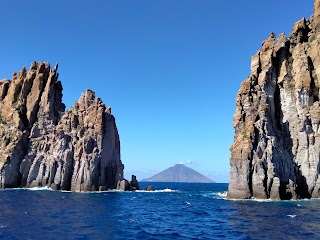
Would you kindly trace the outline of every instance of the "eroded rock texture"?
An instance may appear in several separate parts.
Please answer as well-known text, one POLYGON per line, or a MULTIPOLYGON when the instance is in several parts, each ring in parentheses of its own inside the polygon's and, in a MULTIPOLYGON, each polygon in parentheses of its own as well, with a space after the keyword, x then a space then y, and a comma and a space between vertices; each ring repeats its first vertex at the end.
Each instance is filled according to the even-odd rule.
POLYGON ((62 84, 58 81, 57 64, 53 70, 48 63, 41 62, 37 63, 33 62, 29 71, 23 68, 18 74, 14 73, 11 81, 6 79, 0 81, 0 188, 27 187, 49 187, 55 189, 78 191, 93 191, 117 188, 118 180, 123 180, 123 165, 120 159, 120 143, 117 128, 110 107, 106 107, 93 91, 87 90, 69 111, 65 111, 65 106, 62 102, 62 84))
POLYGON ((320 198, 320 106, 319 99, 320 77, 320 0, 317 0, 314 5, 315 12, 310 20, 302 19, 295 24, 289 37, 282 34, 277 38, 273 33, 262 43, 262 47, 252 59, 250 76, 242 83, 236 99, 236 111, 234 117, 235 138, 231 149, 231 158, 230 162, 231 170, 230 181, 228 193, 228 198, 244 199, 252 197, 263 199, 269 198, 273 199, 320 198))

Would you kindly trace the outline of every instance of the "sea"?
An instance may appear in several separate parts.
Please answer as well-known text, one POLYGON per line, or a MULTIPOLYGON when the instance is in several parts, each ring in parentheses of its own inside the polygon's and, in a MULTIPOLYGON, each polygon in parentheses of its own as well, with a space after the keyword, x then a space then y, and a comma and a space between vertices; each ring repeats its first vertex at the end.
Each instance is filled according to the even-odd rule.
MULTIPOLYGON (((238 239, 320 239, 320 200, 275 201, 241 200, 226 200, 226 193, 229 184, 214 183, 210 184, 182 183, 152 183, 155 191, 151 192, 144 191, 128 192, 111 191, 103 192, 81 193, 54 191, 46 188, 24 189, 8 189, 0 191, 0 238, 5 239, 135 239, 148 239, 238 239)), ((150 183, 140 183, 140 188, 145 189, 150 183)))

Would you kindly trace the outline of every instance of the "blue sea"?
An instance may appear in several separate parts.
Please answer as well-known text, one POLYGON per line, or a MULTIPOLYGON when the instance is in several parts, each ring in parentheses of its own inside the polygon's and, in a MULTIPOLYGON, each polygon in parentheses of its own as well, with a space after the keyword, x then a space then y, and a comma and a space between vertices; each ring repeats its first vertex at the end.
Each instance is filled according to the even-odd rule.
MULTIPOLYGON (((320 239, 320 200, 282 201, 257 201, 253 200, 237 201, 226 200, 225 195, 228 185, 224 184, 164 183, 151 183, 157 191, 151 192, 140 191, 136 192, 119 192, 115 191, 91 193, 76 193, 56 191, 45 189, 13 189, 0 191, 0 238, 5 239, 140 239, 271 239, 320 239)), ((149 184, 140 182, 140 188, 144 188, 149 184)))

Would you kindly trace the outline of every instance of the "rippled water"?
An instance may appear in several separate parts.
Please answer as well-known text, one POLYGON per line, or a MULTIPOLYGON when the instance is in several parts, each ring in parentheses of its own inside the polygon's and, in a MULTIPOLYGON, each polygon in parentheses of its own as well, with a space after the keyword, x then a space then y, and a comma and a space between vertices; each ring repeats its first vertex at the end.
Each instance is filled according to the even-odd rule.
MULTIPOLYGON (((220 193, 227 190, 227 184, 193 184, 171 183, 153 183, 154 188, 161 191, 153 192, 114 192, 92 193, 76 193, 41 190, 34 191, 21 189, 7 190, 0 191, 0 238, 11 239, 147 239, 320 239, 320 200, 292 201, 229 201, 220 193)), ((141 187, 146 187, 145 183, 140 183, 141 187)))

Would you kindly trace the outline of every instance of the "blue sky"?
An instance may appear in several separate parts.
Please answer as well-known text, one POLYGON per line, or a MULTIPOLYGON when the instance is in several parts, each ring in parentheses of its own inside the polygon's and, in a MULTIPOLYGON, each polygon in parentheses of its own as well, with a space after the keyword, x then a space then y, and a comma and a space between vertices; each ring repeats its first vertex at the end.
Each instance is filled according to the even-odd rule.
POLYGON ((141 180, 178 163, 183 162, 187 165, 219 182, 229 182, 229 148, 232 143, 234 133, 232 125, 236 94, 242 81, 249 75, 250 57, 260 49, 262 41, 267 38, 270 32, 289 34, 294 22, 304 17, 309 18, 313 10, 313 0, 247 0, 237 1, 193 0, 167 0, 79 1, 20 1, 12 0, 0 2, 0 78, 11 78, 12 72, 18 71, 24 66, 29 67, 32 61, 48 61, 53 65, 59 61, 59 75, 64 87, 63 100, 69 108, 87 88, 93 89, 106 105, 112 105, 112 111, 116 119, 121 141, 121 153, 127 177, 134 172, 141 180))

